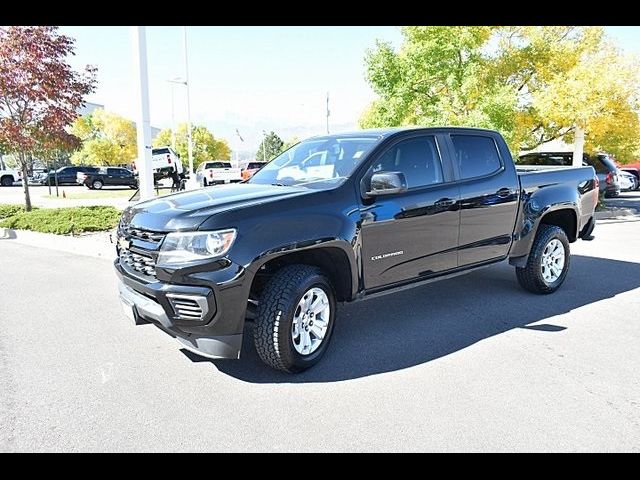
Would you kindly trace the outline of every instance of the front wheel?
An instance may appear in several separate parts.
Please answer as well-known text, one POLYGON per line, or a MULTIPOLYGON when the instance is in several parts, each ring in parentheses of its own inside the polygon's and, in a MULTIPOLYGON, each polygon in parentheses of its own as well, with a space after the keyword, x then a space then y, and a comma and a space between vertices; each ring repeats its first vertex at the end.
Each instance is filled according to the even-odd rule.
POLYGON ((556 226, 543 224, 539 226, 526 266, 522 268, 516 268, 516 276, 521 286, 531 292, 541 294, 553 293, 562 285, 567 275, 570 263, 570 247, 568 239, 564 230, 556 226))
POLYGON ((301 372, 317 363, 326 351, 333 329, 336 312, 336 301, 332 285, 319 268, 306 265, 291 265, 282 268, 274 275, 265 287, 260 299, 254 327, 254 343, 261 360, 273 368, 291 373, 301 372))

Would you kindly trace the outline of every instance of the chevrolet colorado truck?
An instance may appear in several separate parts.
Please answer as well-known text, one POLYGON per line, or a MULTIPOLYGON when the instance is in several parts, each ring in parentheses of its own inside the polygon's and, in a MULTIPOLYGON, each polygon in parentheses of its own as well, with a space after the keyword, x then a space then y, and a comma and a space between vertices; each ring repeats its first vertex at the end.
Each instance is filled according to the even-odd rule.
POLYGON ((310 138, 285 151, 244 183, 194 190, 139 203, 124 210, 118 229, 116 269, 121 300, 126 314, 137 324, 152 323, 177 339, 183 348, 209 358, 239 358, 245 319, 254 319, 253 342, 261 359, 269 366, 287 372, 299 372, 317 363, 326 350, 336 322, 336 303, 361 300, 442 279, 505 260, 514 266, 520 286, 537 294, 550 294, 561 286, 569 272, 571 243, 580 239, 591 240, 599 186, 592 166, 560 169, 516 169, 508 148, 500 133, 491 130, 446 127, 369 130, 310 138))

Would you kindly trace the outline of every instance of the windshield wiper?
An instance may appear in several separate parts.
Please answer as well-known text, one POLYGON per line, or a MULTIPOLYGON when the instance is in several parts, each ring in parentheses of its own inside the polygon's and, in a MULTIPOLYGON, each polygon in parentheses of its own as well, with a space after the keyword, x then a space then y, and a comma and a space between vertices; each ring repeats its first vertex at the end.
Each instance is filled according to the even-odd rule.
POLYGON ((280 183, 271 183, 272 186, 289 186, 291 185, 287 185, 280 183))

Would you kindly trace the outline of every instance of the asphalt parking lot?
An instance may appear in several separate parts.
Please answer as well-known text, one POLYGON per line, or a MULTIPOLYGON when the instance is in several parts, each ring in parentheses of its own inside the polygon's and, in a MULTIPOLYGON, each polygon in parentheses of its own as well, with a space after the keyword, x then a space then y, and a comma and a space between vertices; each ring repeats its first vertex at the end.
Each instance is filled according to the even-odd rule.
POLYGON ((594 241, 574 243, 571 270, 563 288, 552 296, 535 296, 518 288, 513 269, 504 263, 461 277, 369 301, 341 306, 333 339, 324 361, 309 371, 295 377, 272 371, 260 363, 251 343, 251 324, 247 328, 241 361, 209 361, 180 350, 176 342, 151 325, 135 327, 122 314, 111 264, 105 260, 0 241, 0 306, 0 451, 463 451, 640 451, 640 245, 640 222, 635 219, 599 223, 594 241))

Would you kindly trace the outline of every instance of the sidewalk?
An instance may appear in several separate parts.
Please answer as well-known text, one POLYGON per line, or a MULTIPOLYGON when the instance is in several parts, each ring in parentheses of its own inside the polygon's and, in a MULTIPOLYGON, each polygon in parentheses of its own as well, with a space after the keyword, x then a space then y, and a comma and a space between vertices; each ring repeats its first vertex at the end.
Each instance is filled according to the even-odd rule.
POLYGON ((31 231, 0 228, 0 246, 5 242, 13 242, 43 248, 67 252, 75 254, 100 258, 104 258, 110 260, 116 257, 115 244, 111 243, 111 239, 115 242, 116 238, 115 231, 90 233, 76 236, 60 235, 36 232, 31 231))

